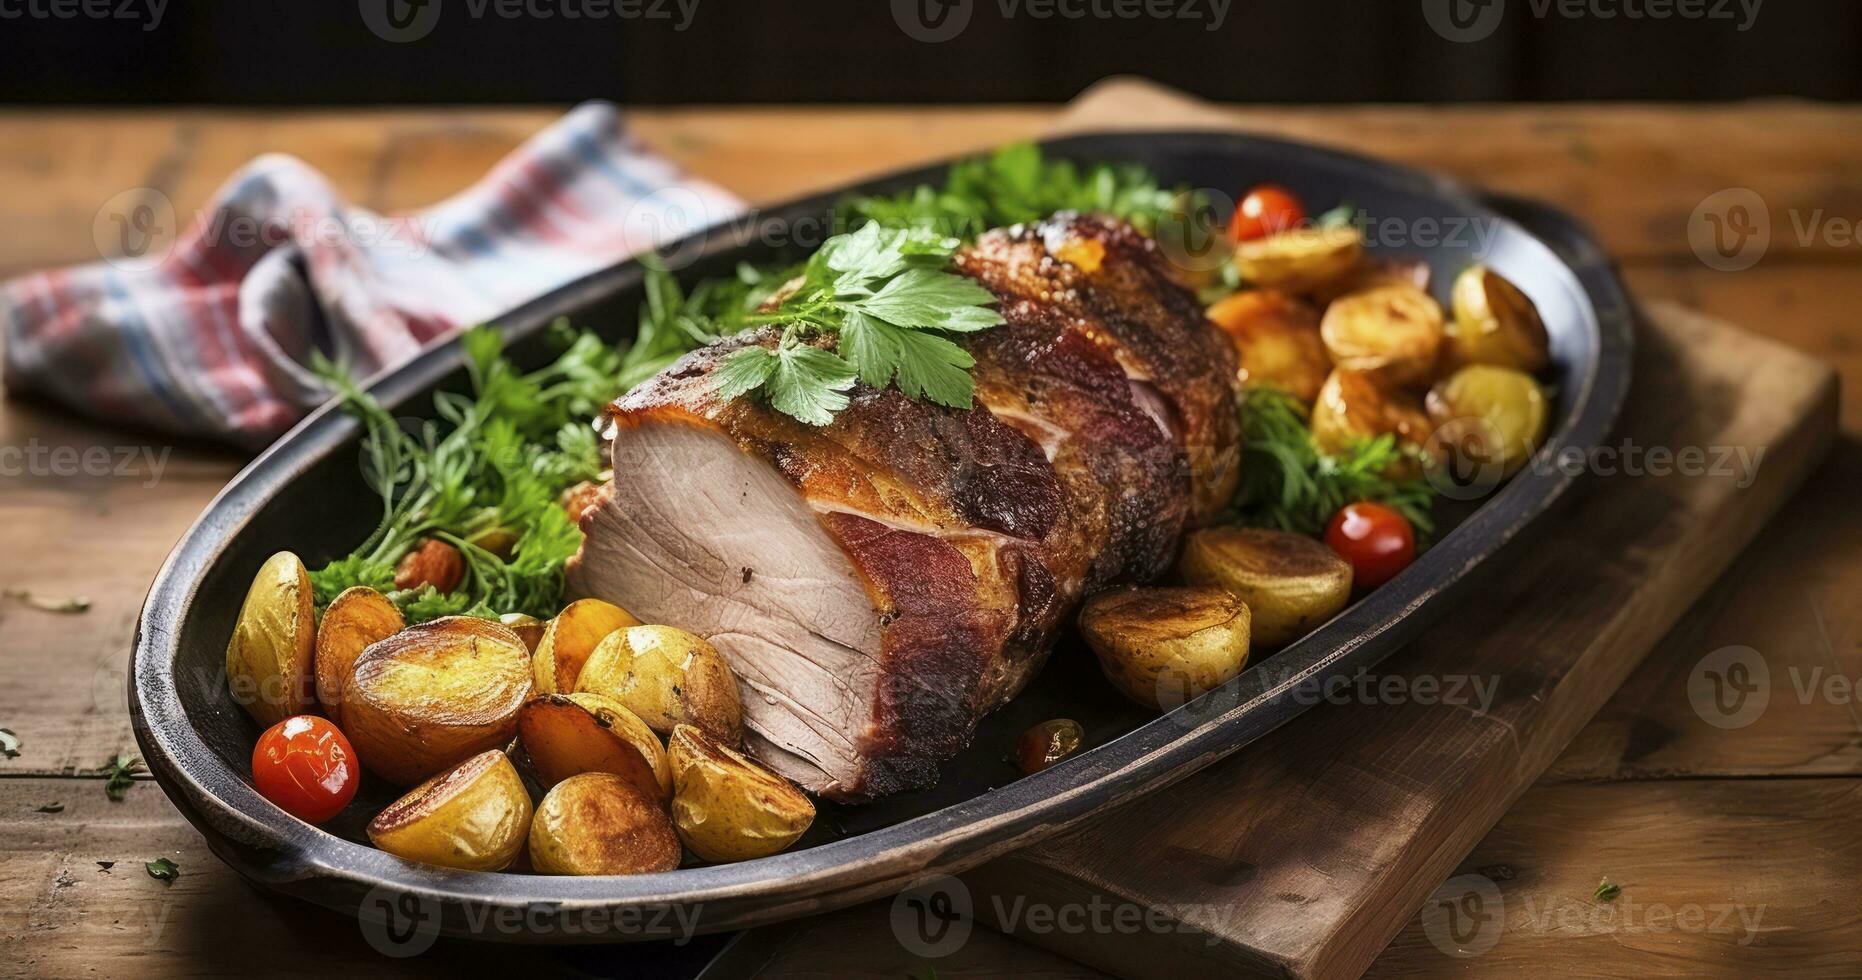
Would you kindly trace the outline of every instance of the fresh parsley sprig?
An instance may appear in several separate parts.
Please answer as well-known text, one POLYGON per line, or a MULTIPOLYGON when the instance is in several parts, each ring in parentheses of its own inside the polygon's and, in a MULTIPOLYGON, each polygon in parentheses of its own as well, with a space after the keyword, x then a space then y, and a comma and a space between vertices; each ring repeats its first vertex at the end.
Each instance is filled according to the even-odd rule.
POLYGON ((1003 322, 992 294, 978 283, 948 271, 957 242, 906 229, 885 229, 871 222, 852 233, 829 239, 803 268, 800 282, 773 309, 744 317, 744 326, 776 328, 774 344, 745 346, 727 356, 714 375, 720 397, 726 400, 760 392, 773 408, 810 425, 827 425, 849 402, 847 393, 857 379, 876 388, 894 385, 905 395, 953 408, 970 408, 974 396, 973 357, 948 336, 989 329, 1003 322))
POLYGON ((1270 385, 1245 388, 1240 399, 1243 451, 1240 482, 1230 508, 1233 522, 1320 535, 1336 512, 1348 504, 1364 501, 1379 502, 1401 513, 1421 535, 1434 531, 1430 513, 1436 491, 1426 480, 1395 478, 1388 474, 1407 459, 1404 451, 1389 434, 1355 443, 1339 456, 1323 452, 1312 439, 1306 408, 1294 397, 1270 385))

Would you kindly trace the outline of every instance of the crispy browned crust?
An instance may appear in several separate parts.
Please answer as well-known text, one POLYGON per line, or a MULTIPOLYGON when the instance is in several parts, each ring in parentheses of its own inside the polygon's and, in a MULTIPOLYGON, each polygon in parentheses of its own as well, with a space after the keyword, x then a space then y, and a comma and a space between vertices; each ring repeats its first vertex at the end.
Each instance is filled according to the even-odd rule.
POLYGON ((995 292, 1007 324, 962 341, 976 359, 977 407, 956 411, 859 384, 848 407, 828 427, 811 428, 747 398, 720 404, 707 377, 732 349, 774 339, 757 333, 698 350, 611 407, 617 426, 675 420, 717 427, 749 454, 766 460, 804 495, 862 575, 882 626, 882 683, 859 745, 868 762, 860 778, 825 790, 839 800, 867 799, 934 783, 937 763, 965 745, 978 718, 1015 695, 1038 669, 1072 609, 1083 596, 1114 583, 1149 580, 1170 566, 1181 531, 1213 515, 1232 487, 1237 456, 1233 348, 1206 319, 1196 299, 1171 280, 1153 243, 1123 224, 1065 214, 1040 224, 994 231, 958 256, 957 268, 995 292), (1086 240, 1101 243, 1104 259, 1091 271, 1052 256, 1086 240))

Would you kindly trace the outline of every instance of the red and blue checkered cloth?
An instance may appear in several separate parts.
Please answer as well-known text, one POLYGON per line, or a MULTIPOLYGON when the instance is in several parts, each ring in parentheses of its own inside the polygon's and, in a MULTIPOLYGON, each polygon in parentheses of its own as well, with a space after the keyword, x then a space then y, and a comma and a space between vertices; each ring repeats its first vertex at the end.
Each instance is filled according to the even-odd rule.
MULTIPOLYGON (((475 186, 421 213, 384 217, 345 202, 323 176, 295 157, 259 157, 228 181, 168 248, 88 265, 31 274, 0 285, 0 321, 5 328, 4 375, 8 391, 38 393, 86 415, 259 449, 273 440, 328 396, 306 364, 315 349, 347 360, 361 377, 400 363, 428 344, 651 246, 739 215, 745 206, 730 193, 682 172, 629 137, 614 105, 591 102, 579 107, 512 153, 475 186)), ((174 215, 166 200, 149 190, 114 214, 99 214, 100 229, 151 240, 174 215)))

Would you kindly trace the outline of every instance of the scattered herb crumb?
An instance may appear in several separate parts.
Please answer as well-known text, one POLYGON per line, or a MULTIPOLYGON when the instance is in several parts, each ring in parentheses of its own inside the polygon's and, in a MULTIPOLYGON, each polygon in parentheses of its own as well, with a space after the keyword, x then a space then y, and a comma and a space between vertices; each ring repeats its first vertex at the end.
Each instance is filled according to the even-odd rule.
POLYGON ((88 611, 91 606, 90 600, 82 596, 63 598, 41 597, 27 590, 5 590, 5 595, 31 607, 42 611, 63 614, 80 614, 88 611))
POLYGON ((44 813, 60 813, 65 809, 65 805, 61 802, 56 801, 43 805, 37 808, 37 812, 44 813))
POLYGON ((1620 895, 1622 887, 1611 882, 1605 877, 1599 881, 1601 882, 1592 895, 1595 900, 1606 902, 1612 901, 1620 895))
POLYGON ((7 758, 17 758, 20 753, 21 740, 9 729, 0 728, 0 752, 7 758))
POLYGON ((116 862, 112 860, 102 860, 94 862, 102 872, 108 873, 113 867, 116 862))
POLYGON ((133 784, 135 775, 143 771, 143 764, 139 757, 119 753, 108 759, 102 768, 102 774, 106 779, 105 792, 112 801, 121 802, 133 784))
POLYGON ((179 865, 167 858, 160 858, 146 863, 145 867, 149 877, 171 884, 179 875, 179 865))

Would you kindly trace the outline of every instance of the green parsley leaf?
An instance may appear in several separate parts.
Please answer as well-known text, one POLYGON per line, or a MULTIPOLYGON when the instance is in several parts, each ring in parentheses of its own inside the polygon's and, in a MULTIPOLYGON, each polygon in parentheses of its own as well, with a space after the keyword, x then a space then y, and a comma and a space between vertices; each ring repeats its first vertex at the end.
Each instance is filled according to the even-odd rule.
POLYGON ((906 269, 890 280, 876 294, 851 304, 858 311, 901 327, 924 330, 945 330, 968 332, 1000 325, 1003 321, 999 313, 988 307, 996 301, 994 295, 973 280, 927 268, 906 269))
POLYGON ((857 375, 856 369, 836 354, 810 345, 779 347, 776 353, 776 366, 767 383, 771 406, 809 425, 823 426, 832 422, 833 416, 849 404, 845 391, 851 387, 857 375))
POLYGON ((1620 886, 1611 882, 1605 876, 1593 893, 1593 899, 1598 901, 1607 902, 1612 901, 1618 897, 1622 890, 1620 886))
POLYGON ((134 781, 134 777, 144 770, 141 758, 119 753, 106 760, 100 774, 106 779, 105 789, 107 797, 115 802, 122 802, 134 781))
POLYGON ((179 867, 173 860, 163 857, 145 863, 146 873, 152 878, 170 884, 179 877, 179 867))
POLYGON ((969 372, 975 361, 967 351, 942 336, 909 330, 896 330, 895 337, 902 349, 896 380, 897 388, 909 397, 926 399, 946 407, 969 409, 973 402, 974 382, 969 372))
POLYGON ((1401 513, 1422 536, 1434 530, 1430 512, 1436 491, 1425 479, 1396 479, 1387 475, 1393 466, 1403 463, 1407 455, 1389 435, 1357 443, 1338 456, 1321 451, 1311 437, 1306 408, 1298 400, 1274 387, 1254 386, 1245 390, 1240 400, 1243 450, 1240 480, 1227 517, 1235 523, 1284 529, 1315 536, 1321 534, 1335 513, 1347 504, 1363 501, 1379 502, 1401 513))
POLYGON ((9 729, 0 728, 0 754, 4 754, 7 759, 19 757, 22 743, 18 736, 9 729))
POLYGON ((711 378, 717 385, 718 397, 725 400, 734 399, 763 386, 770 379, 777 366, 777 359, 774 351, 758 346, 750 346, 738 350, 725 357, 711 378))
POLYGON ((62 812, 66 806, 61 802, 56 801, 43 805, 37 808, 37 812, 50 814, 54 814, 62 812))

